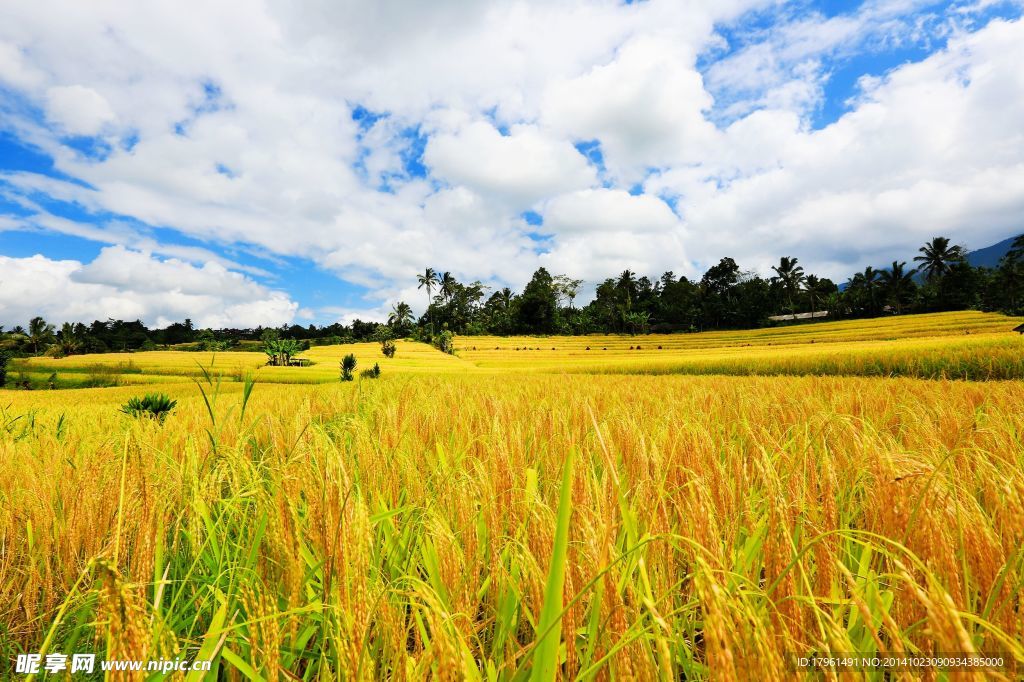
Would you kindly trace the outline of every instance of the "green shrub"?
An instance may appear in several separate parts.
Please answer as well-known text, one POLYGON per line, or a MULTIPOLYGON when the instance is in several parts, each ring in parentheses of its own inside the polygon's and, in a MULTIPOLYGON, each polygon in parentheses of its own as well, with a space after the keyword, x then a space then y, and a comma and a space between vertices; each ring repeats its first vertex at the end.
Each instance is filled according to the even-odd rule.
POLYGON ((449 330, 443 330, 434 336, 432 343, 436 348, 445 353, 450 354, 454 354, 454 334, 449 330))
POLYGON ((166 417, 176 407, 176 401, 165 394, 153 394, 130 398, 121 408, 121 412, 136 418, 146 417, 154 419, 162 423, 166 417))
POLYGON ((11 357, 10 353, 4 351, 0 351, 0 388, 4 387, 6 383, 7 369, 11 357))
POLYGON ((375 363, 373 367, 368 369, 363 370, 360 374, 361 378, 374 379, 378 378, 381 374, 381 370, 378 363, 375 363))
POLYGON ((393 358, 395 354, 397 349, 396 344, 392 339, 388 339, 381 342, 381 349, 384 356, 388 358, 393 358))
POLYGON ((340 364, 341 370, 341 381, 353 381, 353 372, 355 369, 357 364, 356 357, 352 353, 345 355, 340 364))
POLYGON ((268 356, 268 364, 276 366, 288 366, 293 356, 303 351, 303 346, 298 340, 292 339, 272 339, 264 343, 264 351, 268 356))
MULTIPOLYGON (((229 346, 229 342, 216 340, 205 340, 200 343, 200 347, 202 351, 214 352, 218 352, 227 350, 229 346)), ((154 348, 146 348, 144 343, 142 350, 151 350, 154 348)))

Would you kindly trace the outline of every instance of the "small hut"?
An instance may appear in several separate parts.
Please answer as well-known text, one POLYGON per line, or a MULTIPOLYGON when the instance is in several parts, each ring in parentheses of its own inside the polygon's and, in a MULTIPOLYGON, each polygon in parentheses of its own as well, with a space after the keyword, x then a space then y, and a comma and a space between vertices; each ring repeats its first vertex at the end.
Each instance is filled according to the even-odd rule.
POLYGON ((1017 332, 1023 335, 1024 335, 1024 324, 1021 324, 1013 329, 1013 331, 1017 332))

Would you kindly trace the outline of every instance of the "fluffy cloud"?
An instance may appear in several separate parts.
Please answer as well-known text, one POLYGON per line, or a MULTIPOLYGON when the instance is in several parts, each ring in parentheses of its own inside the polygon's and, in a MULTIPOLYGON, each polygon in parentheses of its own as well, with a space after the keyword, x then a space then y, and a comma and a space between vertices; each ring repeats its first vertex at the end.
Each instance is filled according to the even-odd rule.
POLYGON ((307 258, 345 278, 391 290, 404 286, 426 262, 473 276, 522 284, 537 263, 517 214, 526 205, 594 183, 594 171, 571 146, 576 134, 537 125, 550 81, 575 78, 613 58, 618 45, 656 29, 693 45, 708 37, 716 20, 737 15, 750 3, 699 3, 686 9, 665 1, 626 6, 613 2, 435 3, 428 12, 414 3, 306 3, 301 9, 282 2, 244 10, 201 3, 162 7, 64 5, 54 1, 6 10, 0 36, 32 59, 47 78, 22 94, 44 104, 51 88, 79 87, 102 93, 115 117, 92 116, 92 126, 103 120, 108 153, 101 159, 84 157, 26 116, 17 121, 22 139, 31 138, 55 157, 59 170, 94 189, 85 191, 76 183, 64 193, 85 193, 85 204, 219 244, 248 243, 275 254, 307 258), (424 161, 450 186, 440 190, 407 175, 405 165, 419 153, 407 133, 418 128, 428 139, 424 161), (356 102, 387 115, 364 131, 348 115, 356 102), (488 121, 507 123, 511 134, 502 137, 488 121), (466 210, 475 200, 489 204, 488 210, 466 210))
POLYGON ((24 258, 0 257, 0 322, 8 326, 25 323, 30 317, 40 314, 52 321, 89 321, 111 317, 130 320, 137 319, 161 326, 188 318, 200 327, 246 327, 277 325, 292 321, 299 306, 283 292, 270 290, 246 277, 213 262, 197 267, 176 259, 158 259, 147 253, 115 246, 104 248, 92 262, 84 263, 74 260, 52 260, 40 255, 24 258))
POLYGON ((627 43, 613 61, 596 67, 584 74, 549 86, 544 103, 545 120, 558 129, 578 139, 596 139, 602 143, 607 163, 627 182, 635 181, 645 168, 697 161, 706 155, 717 133, 715 127, 704 115, 713 102, 704 88, 702 78, 693 65, 692 45, 681 48, 670 41, 643 37, 627 43))
POLYGON ((642 233, 671 231, 679 228, 680 223, 669 207, 660 199, 647 195, 634 196, 622 190, 604 189, 588 189, 557 197, 546 206, 545 228, 558 234, 575 233, 605 232, 625 229, 631 232, 642 233))
POLYGON ((53 157, 55 173, 6 173, 0 179, 0 200, 13 207, 0 226, 56 231, 126 248, 123 264, 43 260, 51 273, 75 265, 67 284, 23 292, 25 305, 56 310, 108 300, 112 314, 184 316, 187 307, 158 302, 152 287, 195 281, 195 289, 176 291, 209 317, 293 316, 295 303, 257 281, 263 274, 213 254, 230 249, 300 259, 371 291, 362 312, 381 311, 398 296, 423 307, 413 276, 427 265, 495 285, 521 286, 538 264, 591 279, 627 267, 642 272, 692 272, 728 254, 762 271, 783 252, 824 275, 845 276, 854 267, 886 261, 939 232, 980 247, 1018 230, 1024 196, 1022 127, 1024 22, 984 20, 984 3, 870 2, 851 12, 826 18, 765 0, 533 1, 514 2, 309 0, 305 2, 132 4, 41 0, 0 9, 0 130, 53 157), (865 78, 843 115, 821 129, 811 124, 835 65, 848 56, 909 46, 932 55, 865 78), (139 252, 168 277, 147 280, 127 268, 139 252), (542 214, 545 240, 538 243, 519 214, 528 207, 542 214), (165 227, 187 237, 188 245, 160 244, 145 230, 165 227), (68 144, 68 135, 92 137, 94 152, 68 144), (206 300, 215 280, 233 294, 206 300))
POLYGON ((30 64, 23 53, 14 44, 0 41, 0 81, 17 88, 31 88, 39 84, 45 78, 38 70, 30 64))
MULTIPOLYGON (((588 189, 556 197, 546 206, 543 230, 555 234, 553 247, 540 257, 542 264, 556 272, 571 272, 592 284, 626 269, 643 272, 651 271, 660 272, 673 269, 681 274, 694 275, 686 256, 684 229, 680 220, 662 200, 648 195, 635 196, 621 190, 605 189, 588 189)), ((589 300, 589 286, 580 301, 589 300)))
POLYGON ((110 123, 114 118, 114 114, 107 100, 98 92, 90 88, 79 85, 49 87, 46 96, 46 109, 48 119, 57 124, 65 131, 71 134, 92 136, 98 134, 106 123, 110 123))
POLYGON ((727 129, 726 149, 702 175, 680 169, 649 179, 648 190, 678 195, 686 210, 688 231, 713 253, 733 253, 749 264, 767 268, 769 258, 781 251, 798 255, 834 276, 847 276, 852 268, 911 254, 922 241, 938 234, 949 234, 972 247, 981 247, 1022 229, 1019 217, 1024 209, 1024 129, 1024 81, 1018 65, 1024 57, 1024 22, 995 21, 980 31, 956 38, 945 50, 925 60, 896 69, 884 79, 867 83, 855 109, 820 131, 807 131, 783 115, 775 121, 769 111, 753 115, 727 129), (723 187, 708 188, 707 177, 734 177, 723 187), (739 233, 749 236, 745 243, 736 239, 739 233))
POLYGON ((514 126, 508 135, 503 135, 488 123, 474 122, 456 132, 440 134, 432 138, 426 150, 425 159, 437 175, 451 182, 472 188, 486 195, 509 203, 512 209, 523 209, 552 194, 592 185, 596 182, 596 173, 583 156, 567 141, 545 137, 535 126, 514 126))

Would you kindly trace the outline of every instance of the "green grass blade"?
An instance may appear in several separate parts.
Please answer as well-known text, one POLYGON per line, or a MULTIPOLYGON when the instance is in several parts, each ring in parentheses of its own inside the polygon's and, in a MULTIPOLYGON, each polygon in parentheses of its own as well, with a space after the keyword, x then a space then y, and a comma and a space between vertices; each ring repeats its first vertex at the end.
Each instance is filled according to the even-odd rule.
MULTIPOLYGON (((207 634, 203 637, 203 642, 195 658, 198 661, 213 660, 220 652, 223 644, 227 637, 228 631, 225 627, 225 622, 227 614, 227 603, 223 603, 213 616, 207 634)), ((186 679, 186 682, 199 682, 207 676, 204 671, 191 671, 186 679)))
POLYGON ((544 604, 537 629, 541 640, 534 653, 531 680, 537 682, 551 682, 557 677, 563 592, 567 559, 569 524, 571 513, 572 473, 575 452, 570 450, 565 462, 556 525, 556 530, 550 567, 545 592, 544 604))

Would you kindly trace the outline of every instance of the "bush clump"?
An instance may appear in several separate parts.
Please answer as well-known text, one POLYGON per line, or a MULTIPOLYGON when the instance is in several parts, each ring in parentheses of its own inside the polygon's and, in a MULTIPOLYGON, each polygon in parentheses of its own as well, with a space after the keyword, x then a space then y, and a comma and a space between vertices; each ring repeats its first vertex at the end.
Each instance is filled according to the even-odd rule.
POLYGON ((394 340, 395 336, 394 332, 388 325, 378 325, 373 335, 373 339, 380 343, 382 352, 385 357, 393 358, 397 348, 394 340))
POLYGON ((303 350, 303 345, 298 341, 294 339, 280 339, 272 337, 265 333, 264 350, 268 357, 268 364, 275 366, 288 366, 292 363, 292 358, 303 350))
POLYGON ((379 378, 381 374, 381 370, 378 363, 375 363, 373 367, 368 369, 364 369, 360 374, 361 378, 374 379, 379 378))
POLYGON ((139 397, 134 397, 130 399, 122 406, 120 411, 136 418, 150 418, 162 423, 176 406, 176 401, 165 394, 152 393, 139 397))
POLYGON ((443 330, 434 336, 432 342, 435 347, 442 352, 448 354, 454 354, 454 334, 449 330, 443 330))
POLYGON ((354 354, 348 353, 350 354, 345 355, 340 364, 341 373, 340 380, 343 381, 352 381, 354 377, 353 374, 357 364, 356 358, 354 354))

